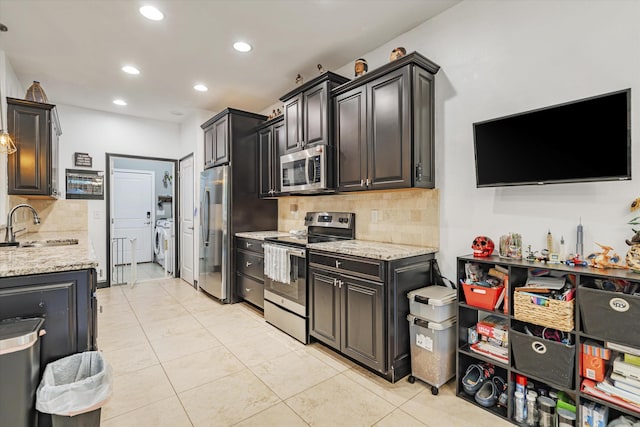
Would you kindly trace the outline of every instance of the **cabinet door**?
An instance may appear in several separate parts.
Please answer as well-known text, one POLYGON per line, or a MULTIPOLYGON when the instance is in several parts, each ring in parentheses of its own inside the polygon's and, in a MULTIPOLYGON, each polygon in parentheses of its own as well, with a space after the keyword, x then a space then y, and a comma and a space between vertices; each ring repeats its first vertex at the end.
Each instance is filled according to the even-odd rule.
POLYGON ((336 277, 326 273, 321 270, 309 269, 310 315, 310 335, 335 349, 340 350, 340 319, 341 315, 340 304, 340 290, 338 286, 336 277))
POLYGON ((409 71, 408 67, 404 67, 369 83, 367 87, 368 133, 369 150, 368 155, 368 189, 402 188, 411 186, 411 121, 409 71))
POLYGON ((41 346, 41 365, 42 369, 48 363, 63 357, 86 349, 79 349, 77 337, 77 314, 75 286, 74 281, 46 284, 27 284, 20 286, 0 289, 0 311, 2 318, 25 317, 45 317, 44 327, 46 334, 42 337, 41 346))
POLYGON ((300 94, 286 103, 284 107, 285 139, 285 153, 288 153, 297 151, 302 147, 303 133, 302 129, 303 125, 302 94, 300 94))
POLYGON ((229 162, 229 142, 228 121, 228 117, 224 117, 213 124, 214 143, 213 160, 214 165, 220 165, 229 162))
POLYGON ((380 372, 384 372, 384 339, 385 335, 383 324, 384 296, 382 283, 367 281, 353 278, 346 276, 341 276, 340 286, 342 291, 342 320, 341 343, 343 353, 355 359, 380 372))
POLYGON ((272 127, 266 128, 258 131, 259 161, 259 195, 263 197, 272 195, 273 185, 272 178, 273 156, 273 148, 272 127))
POLYGON ((340 191, 363 190, 367 171, 366 105, 366 94, 365 87, 360 87, 336 97, 335 103, 335 114, 336 142, 338 154, 338 186, 340 191))
POLYGON ((14 155, 9 156, 8 165, 8 193, 16 195, 50 195, 50 160, 51 156, 49 114, 48 110, 19 105, 13 105, 8 103, 8 132, 13 136, 17 151, 14 155))
POLYGON ((214 147, 214 129, 212 125, 204 129, 204 168, 213 167, 214 147))
POLYGON ((272 141, 273 139, 273 156, 271 168, 272 170, 272 181, 273 179, 272 187, 277 194, 281 191, 280 168, 280 157, 285 151, 285 144, 286 140, 285 133, 285 124, 283 120, 273 126, 272 141))
POLYGON ((61 194, 60 189, 59 176, 59 136, 57 127, 51 125, 50 129, 51 147, 50 174, 50 186, 51 190, 50 193, 52 196, 59 197, 61 194))
POLYGON ((413 84, 413 152, 414 164, 412 165, 413 171, 414 187, 435 188, 434 133, 434 94, 433 83, 434 75, 417 67, 414 69, 413 84))
POLYGON ((303 93, 303 102, 304 134, 303 143, 305 147, 321 144, 329 144, 328 107, 327 103, 328 93, 328 89, 326 84, 322 84, 314 88, 303 93))

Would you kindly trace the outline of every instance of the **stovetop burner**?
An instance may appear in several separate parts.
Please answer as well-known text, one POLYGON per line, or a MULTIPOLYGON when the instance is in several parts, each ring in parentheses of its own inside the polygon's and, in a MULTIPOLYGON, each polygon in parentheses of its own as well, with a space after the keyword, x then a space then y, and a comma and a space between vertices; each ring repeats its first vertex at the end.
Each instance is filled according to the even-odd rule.
POLYGON ((305 226, 307 226, 307 234, 299 236, 293 235, 269 238, 265 238, 265 241, 290 245, 294 246, 305 247, 310 243, 316 243, 340 240, 350 240, 355 238, 355 214, 342 212, 308 212, 305 216, 305 226))

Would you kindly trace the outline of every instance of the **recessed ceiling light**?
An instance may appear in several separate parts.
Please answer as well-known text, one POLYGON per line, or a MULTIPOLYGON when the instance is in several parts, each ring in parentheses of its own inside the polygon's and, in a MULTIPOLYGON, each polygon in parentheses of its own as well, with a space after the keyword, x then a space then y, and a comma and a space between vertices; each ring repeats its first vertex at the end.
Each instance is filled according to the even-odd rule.
POLYGON ((155 21, 160 21, 160 20, 164 19, 164 14, 159 10, 153 6, 148 5, 140 8, 139 10, 142 15, 148 19, 155 21))
POLYGON ((198 91, 203 92, 209 91, 208 90, 208 89, 205 85, 201 84, 195 84, 193 88, 198 91))
POLYGON ((234 49, 240 52, 248 52, 252 50, 252 46, 249 44, 245 42, 240 41, 235 43, 234 42, 233 48, 234 46, 234 49))
POLYGON ((116 99, 112 101, 115 105, 122 106, 126 106, 127 104, 127 102, 121 99, 116 99))
POLYGON ((126 65, 121 68, 122 71, 129 74, 134 75, 139 75, 140 73, 140 71, 135 67, 130 65, 126 65))

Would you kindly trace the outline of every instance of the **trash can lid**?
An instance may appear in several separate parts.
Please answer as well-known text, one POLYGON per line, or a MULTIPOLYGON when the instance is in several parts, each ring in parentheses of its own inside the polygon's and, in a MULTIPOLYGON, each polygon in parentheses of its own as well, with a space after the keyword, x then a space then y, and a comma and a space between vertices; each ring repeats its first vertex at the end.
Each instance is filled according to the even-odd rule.
POLYGON ((433 305, 434 306, 441 306, 453 303, 456 299, 456 290, 442 286, 433 285, 410 291, 407 295, 408 299, 413 300, 420 303, 433 305))
POLYGON ((25 319, 19 318, 14 318, 0 321, 0 355, 19 351, 34 345, 38 338, 40 330, 44 322, 44 318, 29 318, 25 319))

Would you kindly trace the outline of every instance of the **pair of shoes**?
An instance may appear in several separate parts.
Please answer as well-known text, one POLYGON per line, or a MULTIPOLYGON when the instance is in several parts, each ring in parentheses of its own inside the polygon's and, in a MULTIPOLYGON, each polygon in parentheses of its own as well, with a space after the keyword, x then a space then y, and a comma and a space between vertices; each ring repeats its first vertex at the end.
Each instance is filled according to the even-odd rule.
POLYGON ((505 391, 506 385, 505 380, 495 374, 489 381, 485 381, 475 395, 475 399, 477 403, 485 407, 493 407, 496 403, 504 401, 504 406, 508 398, 505 391))
POLYGON ((461 381, 463 389, 468 395, 475 395, 482 386, 484 382, 492 376, 494 372, 493 366, 489 364, 471 364, 467 369, 464 376, 461 381))

